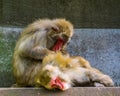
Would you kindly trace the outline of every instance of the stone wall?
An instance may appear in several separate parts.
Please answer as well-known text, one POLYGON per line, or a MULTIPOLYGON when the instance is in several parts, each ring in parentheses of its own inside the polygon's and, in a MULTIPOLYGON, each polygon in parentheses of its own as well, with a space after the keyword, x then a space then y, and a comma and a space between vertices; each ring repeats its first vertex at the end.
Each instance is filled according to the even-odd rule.
MULTIPOLYGON (((114 81, 116 86, 120 86, 120 63, 120 29, 75 29, 75 33, 68 47, 68 52, 72 55, 80 55, 85 58, 90 62, 93 67, 97 68, 106 74, 110 75, 113 80, 114 81)), ((15 45, 15 43, 18 38, 20 31, 21 33, 22 28, 0 27, 0 87, 7 87, 11 86, 14 82, 14 79, 12 71, 12 58, 13 52, 15 45)))

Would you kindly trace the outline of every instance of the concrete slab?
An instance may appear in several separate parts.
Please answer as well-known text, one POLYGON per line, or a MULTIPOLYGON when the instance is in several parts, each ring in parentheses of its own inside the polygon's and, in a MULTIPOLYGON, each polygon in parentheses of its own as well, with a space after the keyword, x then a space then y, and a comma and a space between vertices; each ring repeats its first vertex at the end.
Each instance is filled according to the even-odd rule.
POLYGON ((111 88, 101 88, 103 87, 98 88, 97 86, 97 88, 93 87, 95 88, 91 87, 85 87, 87 88, 83 87, 75 87, 68 90, 64 91, 54 90, 50 90, 52 91, 40 88, 0 88, 0 96, 120 96, 120 89, 119 87, 111 88))

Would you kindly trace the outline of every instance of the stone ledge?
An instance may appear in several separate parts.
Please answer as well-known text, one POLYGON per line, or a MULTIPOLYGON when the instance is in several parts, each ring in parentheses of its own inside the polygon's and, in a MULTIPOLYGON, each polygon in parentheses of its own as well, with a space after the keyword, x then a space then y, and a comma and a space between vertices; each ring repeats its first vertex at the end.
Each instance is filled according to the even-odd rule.
POLYGON ((120 87, 106 87, 108 88, 104 87, 96 87, 98 88, 94 87, 74 87, 70 89, 65 91, 51 90, 52 91, 48 90, 47 90, 43 88, 0 88, 0 96, 120 96, 120 87))

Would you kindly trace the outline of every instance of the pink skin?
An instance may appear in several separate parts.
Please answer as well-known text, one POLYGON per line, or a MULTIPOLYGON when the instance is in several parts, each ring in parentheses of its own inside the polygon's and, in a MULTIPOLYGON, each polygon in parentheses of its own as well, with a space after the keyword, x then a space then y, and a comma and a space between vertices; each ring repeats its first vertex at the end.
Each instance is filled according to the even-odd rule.
POLYGON ((62 46, 64 45, 64 41, 60 38, 59 37, 55 45, 52 49, 52 50, 56 52, 56 51, 61 50, 62 46))
POLYGON ((50 83, 51 88, 56 88, 62 90, 64 89, 64 81, 63 83, 59 77, 55 77, 57 78, 52 79, 50 83))

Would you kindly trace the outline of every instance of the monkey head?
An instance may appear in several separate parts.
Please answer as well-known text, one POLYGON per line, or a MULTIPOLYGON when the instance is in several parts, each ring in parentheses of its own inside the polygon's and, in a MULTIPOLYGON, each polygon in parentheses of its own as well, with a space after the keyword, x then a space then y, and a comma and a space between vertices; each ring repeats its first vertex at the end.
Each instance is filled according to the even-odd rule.
POLYGON ((73 25, 68 21, 64 19, 54 19, 53 21, 54 25, 57 25, 53 27, 52 27, 50 31, 48 31, 47 36, 48 40, 49 38, 48 42, 53 42, 53 45, 51 46, 51 50, 55 51, 59 51, 66 48, 67 43, 69 42, 73 34, 73 25))
POLYGON ((44 87, 48 89, 57 89, 64 90, 68 89, 72 86, 72 82, 70 76, 67 74, 66 73, 67 68, 70 67, 68 63, 68 62, 72 62, 69 58, 69 56, 63 56, 62 53, 57 52, 57 53, 52 54, 48 54, 43 60, 42 65, 40 71, 36 77, 37 77, 35 82, 36 82, 44 87))
POLYGON ((48 65, 43 66, 41 70, 36 79, 36 82, 47 89, 55 89, 66 90, 70 88, 71 87, 71 83, 69 78, 68 75, 64 74, 60 69, 58 66, 51 65, 47 64, 48 65))

